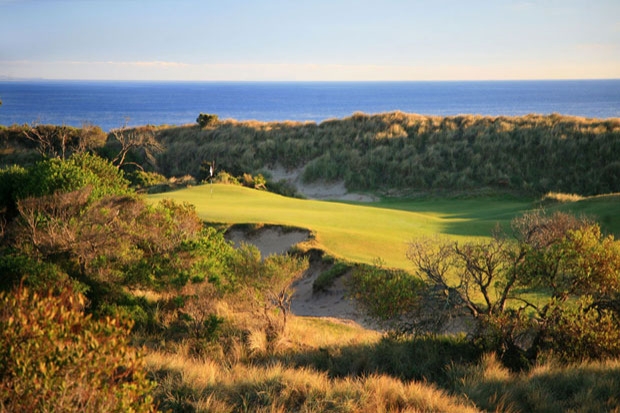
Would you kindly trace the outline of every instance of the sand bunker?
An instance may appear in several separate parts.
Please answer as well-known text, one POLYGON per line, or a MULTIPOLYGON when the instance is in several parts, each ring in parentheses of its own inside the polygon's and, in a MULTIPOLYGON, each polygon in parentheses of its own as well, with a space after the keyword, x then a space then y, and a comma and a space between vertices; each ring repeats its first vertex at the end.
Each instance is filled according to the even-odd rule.
POLYGON ((313 292, 313 284, 315 280, 325 269, 320 263, 311 263, 309 270, 305 272, 301 278, 294 282, 292 286, 294 291, 291 306, 291 312, 297 316, 329 318, 335 321, 347 324, 356 324, 369 329, 379 329, 366 319, 363 314, 358 311, 353 300, 348 297, 348 291, 345 285, 347 276, 345 275, 337 279, 334 284, 328 291, 322 292, 313 292))
POLYGON ((268 226, 256 230, 248 231, 241 229, 233 229, 227 232, 226 238, 231 241, 238 247, 243 242, 256 246, 260 252, 262 257, 265 258, 274 254, 284 254, 297 244, 309 239, 309 231, 305 230, 284 230, 283 228, 274 226, 268 226))
POLYGON ((304 168, 299 168, 291 170, 287 170, 281 166, 277 166, 266 170, 273 181, 285 181, 293 185, 297 190, 301 194, 305 197, 310 199, 325 200, 341 200, 363 202, 373 202, 378 199, 373 196, 365 194, 353 193, 348 192, 343 181, 333 182, 326 182, 307 184, 303 183, 301 177, 304 168))
MULTIPOLYGON (((346 275, 338 279, 328 291, 317 293, 313 292, 313 282, 327 268, 320 259, 311 260, 309 269, 297 280, 291 285, 294 291, 291 308, 292 313, 299 316, 330 318, 348 324, 356 323, 367 328, 375 328, 364 319, 363 315, 358 312, 353 301, 348 298, 345 283, 346 275)), ((274 254, 284 254, 297 244, 308 240, 310 236, 309 231, 300 229, 286 229, 276 226, 266 226, 261 228, 248 230, 240 228, 234 228, 226 233, 226 238, 234 242, 237 247, 243 243, 255 245, 261 253, 262 258, 274 254)))

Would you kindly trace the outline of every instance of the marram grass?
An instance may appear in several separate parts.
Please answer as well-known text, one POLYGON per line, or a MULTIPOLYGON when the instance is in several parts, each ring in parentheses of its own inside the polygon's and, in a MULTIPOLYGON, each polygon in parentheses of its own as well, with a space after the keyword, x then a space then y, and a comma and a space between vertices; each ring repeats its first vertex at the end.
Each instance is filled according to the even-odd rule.
POLYGON ((478 411, 469 403, 431 385, 415 382, 405 382, 386 375, 371 375, 363 377, 329 378, 327 374, 310 368, 290 368, 278 363, 267 366, 256 366, 237 364, 229 367, 218 365, 210 361, 199 361, 158 353, 151 353, 147 358, 148 366, 161 377, 159 390, 161 407, 175 411, 185 411, 189 409, 199 411, 224 412, 239 411, 266 412, 474 412, 478 411))

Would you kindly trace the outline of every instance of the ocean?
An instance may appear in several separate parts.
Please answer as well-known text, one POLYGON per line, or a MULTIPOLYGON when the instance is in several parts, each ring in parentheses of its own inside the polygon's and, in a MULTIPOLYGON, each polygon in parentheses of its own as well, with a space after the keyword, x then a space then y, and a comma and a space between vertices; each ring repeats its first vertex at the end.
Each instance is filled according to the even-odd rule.
POLYGON ((606 80, 510 81, 376 82, 156 82, 102 81, 0 81, 0 125, 35 123, 80 126, 85 123, 97 125, 108 131, 122 126, 155 125, 181 125, 194 123, 199 113, 217 114, 222 119, 273 121, 313 121, 318 123, 330 119, 347 117, 356 112, 372 114, 399 110, 403 112, 442 116, 463 114, 520 116, 532 113, 541 114, 555 113, 592 118, 620 118, 620 79, 606 80))

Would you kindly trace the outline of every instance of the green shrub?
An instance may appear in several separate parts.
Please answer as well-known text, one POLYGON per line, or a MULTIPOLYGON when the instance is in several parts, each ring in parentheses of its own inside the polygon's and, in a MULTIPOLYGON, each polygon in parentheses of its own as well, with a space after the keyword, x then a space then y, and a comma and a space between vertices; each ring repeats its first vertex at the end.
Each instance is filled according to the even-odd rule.
POLYGON ((57 295, 33 293, 26 288, 20 288, 9 294, 0 292, 0 411, 69 411, 90 412, 113 411, 153 411, 151 392, 154 386, 146 377, 140 355, 130 347, 127 336, 132 323, 115 318, 96 320, 84 314, 85 298, 68 288, 57 295))
POLYGON ((77 154, 65 161, 57 158, 43 160, 28 168, 20 186, 14 189, 13 199, 22 199, 28 197, 38 197, 60 193, 66 193, 82 189, 88 186, 92 187, 91 200, 99 199, 107 195, 124 195, 129 193, 129 183, 123 176, 123 172, 104 159, 94 155, 84 154, 77 154))
POLYGON ((349 282, 351 293, 356 300, 364 309, 370 317, 393 326, 397 330, 410 328, 409 322, 415 320, 418 311, 423 304, 419 298, 424 292, 426 287, 423 281, 403 270, 384 268, 381 262, 377 262, 376 265, 359 265, 355 267, 349 282))
POLYGON ((11 290, 21 283, 26 286, 35 291, 46 291, 52 288, 54 293, 59 293, 64 289, 68 287, 80 292, 85 292, 86 288, 77 281, 73 280, 56 264, 34 260, 30 257, 17 253, 0 253, 0 286, 0 290, 5 291, 11 290))
POLYGON ((342 276, 348 271, 350 267, 346 264, 342 262, 336 262, 332 267, 327 270, 322 272, 315 280, 313 284, 313 292, 326 291, 332 286, 336 279, 342 276))
POLYGON ((248 173, 244 173, 241 179, 241 183, 246 187, 257 189, 266 189, 266 180, 262 174, 258 174, 254 176, 248 173))
POLYGON ((301 196, 297 191, 295 185, 285 180, 280 180, 276 182, 272 181, 267 181, 266 186, 267 190, 270 192, 289 197, 300 198, 301 196))
POLYGON ((219 172, 218 172, 214 179, 215 182, 225 184, 237 185, 241 185, 240 181, 235 177, 229 173, 225 171, 221 171, 219 172))
POLYGON ((128 175, 132 185, 140 189, 147 188, 159 185, 165 184, 168 182, 167 178, 160 174, 155 172, 149 172, 138 170, 128 175))

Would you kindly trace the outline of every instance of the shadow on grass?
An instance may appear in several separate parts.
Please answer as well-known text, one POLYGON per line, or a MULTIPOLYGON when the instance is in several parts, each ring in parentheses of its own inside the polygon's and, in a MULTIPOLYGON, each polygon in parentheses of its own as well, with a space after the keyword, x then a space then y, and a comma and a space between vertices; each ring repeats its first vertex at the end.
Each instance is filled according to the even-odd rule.
POLYGON ((293 351, 265 358, 256 362, 270 363, 277 362, 289 367, 296 368, 303 367, 325 372, 332 378, 361 377, 374 374, 387 375, 400 380, 409 381, 413 380, 431 383, 447 390, 452 390, 453 379, 450 372, 450 366, 457 364, 476 364, 483 353, 463 336, 418 337, 417 338, 401 339, 385 337, 375 344, 324 347, 307 351, 293 351))
POLYGON ((441 234, 462 236, 483 237, 490 236, 491 232, 498 224, 505 229, 509 229, 511 220, 529 210, 533 209, 535 205, 532 200, 526 199, 519 200, 499 198, 485 199, 438 199, 425 200, 385 200, 376 204, 368 204, 369 207, 389 209, 417 213, 428 215, 432 219, 438 219, 441 227, 441 234))
POLYGON ((151 373, 161 386, 156 398, 162 408, 176 411, 351 411, 351 406, 366 406, 366 411, 374 411, 373 406, 382 411, 402 411, 406 407, 426 411, 462 412, 467 411, 554 412, 572 411, 577 412, 620 411, 620 361, 594 362, 571 365, 548 363, 520 373, 510 373, 493 355, 484 355, 463 337, 438 336, 407 339, 385 338, 374 344, 348 345, 301 350, 297 349, 261 357, 253 357, 232 366, 194 360, 189 371, 166 368, 151 373), (441 407, 430 405, 429 400, 438 403, 441 398, 441 407), (369 407, 373 397, 381 403, 369 407), (215 379, 202 379, 211 375, 215 379))
POLYGON ((195 360, 188 369, 162 368, 151 372, 151 377, 160 384, 155 399, 161 409, 177 412, 196 411, 242 411, 265 412, 296 411, 319 412, 364 411, 419 411, 476 412, 469 401, 454 394, 450 389, 455 381, 451 376, 452 366, 458 364, 475 366, 481 355, 462 338, 442 338, 405 340, 384 339, 375 344, 342 346, 335 345, 318 349, 296 350, 260 357, 254 357, 231 365, 195 360), (210 376, 209 369, 213 369, 213 379, 204 380, 202 376, 210 376))
POLYGON ((620 215, 618 211, 620 207, 620 195, 614 194, 590 197, 576 202, 562 202, 547 204, 543 204, 539 201, 528 198, 501 197, 472 199, 444 198, 417 200, 388 200, 375 204, 367 204, 373 207, 432 214, 438 216, 445 221, 441 232, 445 234, 465 236, 488 236, 497 224, 508 231, 512 219, 528 211, 542 208, 549 212, 559 211, 579 215, 586 215, 598 222, 605 233, 612 234, 616 237, 620 237, 620 215))

